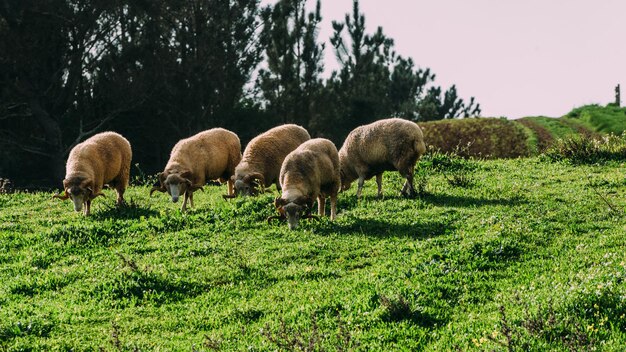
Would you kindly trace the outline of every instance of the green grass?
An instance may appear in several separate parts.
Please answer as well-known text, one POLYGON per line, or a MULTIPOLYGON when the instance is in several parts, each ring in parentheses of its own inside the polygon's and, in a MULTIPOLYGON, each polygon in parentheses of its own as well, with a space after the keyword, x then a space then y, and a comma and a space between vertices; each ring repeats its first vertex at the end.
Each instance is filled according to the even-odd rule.
POLYGON ((589 126, 597 132, 610 133, 619 135, 626 131, 626 108, 609 105, 605 107, 597 105, 589 105, 577 108, 566 115, 566 117, 577 120, 589 126))
POLYGON ((582 166, 543 162, 539 158, 448 163, 442 156, 426 158, 418 165, 424 191, 418 200, 398 197, 402 182, 396 172, 384 174, 385 199, 377 201, 375 181, 367 181, 362 201, 354 200, 355 187, 340 195, 337 221, 306 222, 298 231, 289 231, 285 224, 269 226, 264 219, 274 213, 271 203, 275 193, 252 199, 223 201, 224 187, 210 187, 195 196, 196 208, 183 215, 163 194, 148 199, 149 187, 132 187, 127 193, 128 207, 113 209, 113 191, 95 201, 88 219, 71 211, 71 203, 51 199, 52 193, 0 195, 0 350, 198 350, 282 350, 313 346, 315 350, 453 350, 500 351, 548 350, 561 351, 593 349, 621 351, 626 343, 626 255, 624 244, 626 195, 625 166, 617 162, 582 166), (466 172, 473 182, 459 184, 450 181, 452 172, 466 172))
POLYGON ((554 139, 576 136, 579 134, 577 130, 571 126, 563 123, 562 119, 547 117, 543 117, 539 116, 537 117, 526 117, 523 119, 527 119, 536 123, 548 130, 554 139))

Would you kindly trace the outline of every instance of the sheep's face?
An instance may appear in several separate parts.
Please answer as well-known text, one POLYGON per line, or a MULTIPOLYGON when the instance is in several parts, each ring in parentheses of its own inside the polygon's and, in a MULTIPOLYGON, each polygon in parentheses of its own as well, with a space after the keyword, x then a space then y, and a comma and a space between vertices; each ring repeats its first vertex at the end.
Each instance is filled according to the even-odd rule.
POLYGON ((78 186, 73 186, 66 189, 67 193, 72 200, 74 205, 74 211, 78 212, 82 211, 84 203, 86 203, 92 193, 91 188, 85 188, 78 186))
POLYGON ((296 229, 298 227, 300 218, 302 217, 302 213, 305 211, 305 207, 292 202, 293 203, 289 203, 283 207, 285 216, 287 220, 289 229, 292 230, 296 229))
POLYGON ((248 183, 247 183, 242 180, 236 180, 234 184, 235 193, 238 197, 239 195, 244 196, 251 196, 255 195, 256 191, 254 187, 248 183))
POLYGON ((276 208, 280 214, 280 217, 287 220, 289 229, 292 230, 296 229, 298 227, 300 219, 310 217, 310 205, 311 201, 310 198, 302 196, 291 202, 285 199, 278 197, 276 198, 274 203, 276 208))
POLYGON ((173 202, 177 202, 180 196, 186 193, 191 186, 191 182, 188 178, 182 177, 184 175, 173 174, 169 174, 165 179, 163 183, 165 187, 173 202))
POLYGON ((350 189, 352 181, 353 180, 348 180, 348 178, 343 168, 340 171, 341 184, 341 188, 340 186, 341 191, 345 191, 349 189, 350 189))
POLYGON ((236 195, 249 196, 255 196, 259 194, 263 190, 264 186, 264 176, 260 173, 253 173, 242 177, 238 177, 234 184, 235 192, 236 195))
POLYGON ((92 184, 86 178, 82 177, 71 177, 63 180, 63 184, 65 191, 65 197, 60 199, 65 199, 70 198, 74 205, 74 210, 78 212, 82 211, 84 204, 88 201, 93 198, 93 191, 92 184))

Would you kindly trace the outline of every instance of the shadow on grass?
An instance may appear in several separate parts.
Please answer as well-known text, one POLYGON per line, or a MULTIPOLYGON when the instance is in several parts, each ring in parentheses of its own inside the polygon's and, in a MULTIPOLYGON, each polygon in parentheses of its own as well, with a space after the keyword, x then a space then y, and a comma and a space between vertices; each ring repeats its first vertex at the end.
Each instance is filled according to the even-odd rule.
POLYGON ((142 217, 146 218, 158 215, 158 211, 154 210, 149 206, 144 206, 137 203, 131 199, 129 203, 117 206, 104 203, 104 210, 94 212, 89 216, 94 220, 117 219, 138 219, 142 217))
POLYGON ((422 201, 429 204, 439 206, 462 207, 471 207, 494 206, 500 205, 507 206, 514 206, 528 203, 527 200, 520 196, 516 196, 509 198, 501 198, 495 199, 471 197, 472 196, 457 196, 444 194, 435 195, 437 194, 427 194, 421 198, 422 201))
POLYGON ((425 221, 417 220, 410 223, 398 223, 395 218, 393 223, 391 220, 365 218, 349 217, 346 224, 345 222, 339 223, 327 221, 315 228, 315 232, 324 235, 335 233, 349 234, 351 233, 362 234, 372 237, 405 237, 417 239, 435 237, 454 231, 456 227, 454 220, 450 219, 443 221, 425 221))
POLYGON ((150 272, 136 271, 119 273, 116 277, 111 280, 101 283, 91 294, 97 297, 109 299, 113 301, 115 306, 123 307, 134 306, 139 306, 147 304, 158 306, 168 303, 177 302, 187 298, 192 298, 201 294, 211 287, 207 285, 183 280, 173 280, 162 275, 150 272))

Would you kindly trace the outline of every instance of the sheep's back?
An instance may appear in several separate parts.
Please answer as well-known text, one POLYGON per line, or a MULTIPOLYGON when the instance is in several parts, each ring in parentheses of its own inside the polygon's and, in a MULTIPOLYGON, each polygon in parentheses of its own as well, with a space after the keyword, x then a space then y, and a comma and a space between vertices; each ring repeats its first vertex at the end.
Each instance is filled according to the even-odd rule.
POLYGON ((337 148, 331 141, 320 138, 309 140, 298 147, 286 157, 280 172, 281 186, 285 182, 299 182, 309 184, 309 189, 314 189, 318 191, 320 187, 330 183, 339 183, 339 160, 337 148))
POLYGON ((66 171, 68 175, 74 173, 81 172, 97 179, 102 178, 99 182, 106 183, 118 177, 124 170, 129 168, 132 155, 130 143, 122 136, 114 132, 104 132, 95 135, 74 147, 70 153, 66 167, 66 171))
POLYGON ((257 172, 264 174, 267 182, 270 182, 278 176, 283 162, 288 154, 310 139, 309 133, 303 128, 297 125, 290 124, 276 127, 265 132, 252 139, 249 143, 244 152, 242 160, 257 172))
POLYGON ((423 140, 423 136, 420 128, 414 122, 396 118, 379 121, 359 127, 352 131, 347 138, 340 152, 346 157, 353 161, 362 162, 369 165, 387 165, 400 158, 408 154, 416 153, 416 143, 423 140))
POLYGON ((167 170, 169 165, 177 164, 189 170, 194 174, 203 174, 209 179, 216 179, 228 173, 233 174, 235 167, 241 159, 241 147, 239 138, 235 133, 221 128, 216 128, 201 132, 191 137, 182 140, 177 143, 172 150, 168 163, 167 170))

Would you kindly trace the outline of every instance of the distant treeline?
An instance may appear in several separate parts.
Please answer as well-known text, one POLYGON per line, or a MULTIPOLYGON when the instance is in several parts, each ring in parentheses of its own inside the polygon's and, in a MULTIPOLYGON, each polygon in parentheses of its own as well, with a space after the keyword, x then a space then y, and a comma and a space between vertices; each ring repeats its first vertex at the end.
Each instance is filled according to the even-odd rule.
POLYGON ((355 127, 378 119, 394 116, 421 121, 480 115, 480 109, 473 97, 467 103, 458 96, 455 85, 446 90, 434 84, 435 75, 427 68, 417 68, 413 60, 396 54, 393 40, 384 34, 382 28, 368 32, 357 0, 344 19, 332 22, 334 31, 328 49, 318 35, 321 20, 319 0, 315 11, 305 11, 306 0, 282 0, 271 6, 261 7, 258 0, 125 1, 121 0, 6 0, 0 2, 0 176, 12 178, 15 185, 30 183, 56 184, 64 177, 64 166, 69 150, 79 142, 100 131, 113 130, 123 134, 133 145, 133 161, 146 173, 154 173, 163 167, 175 142, 205 129, 220 126, 236 132, 244 144, 257 134, 275 125, 289 122, 303 125, 314 136, 327 137, 340 146, 347 133, 355 127), (341 67, 323 79, 323 56, 334 54, 341 67))

